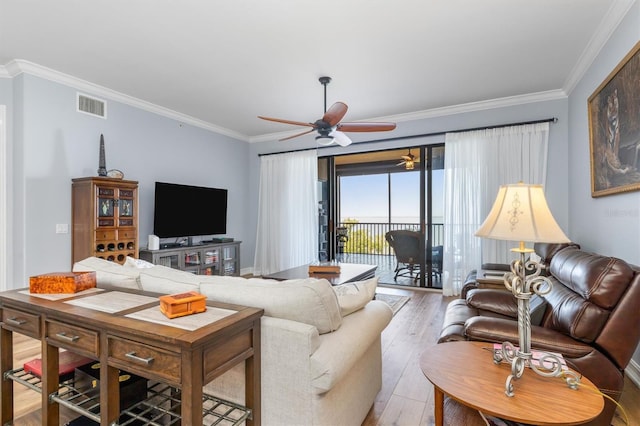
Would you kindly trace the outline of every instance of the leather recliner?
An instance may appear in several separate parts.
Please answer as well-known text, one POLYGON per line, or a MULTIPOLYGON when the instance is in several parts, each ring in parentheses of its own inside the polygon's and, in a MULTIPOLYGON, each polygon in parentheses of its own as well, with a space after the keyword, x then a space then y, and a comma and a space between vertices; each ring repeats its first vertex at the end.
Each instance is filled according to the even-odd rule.
MULTIPOLYGON (((553 285, 552 291, 542 297, 546 303, 540 324, 531 326, 531 346, 536 349, 561 353, 570 367, 589 378, 601 391, 618 401, 623 388, 624 372, 640 340, 640 267, 631 265, 620 259, 585 252, 574 246, 557 248, 552 254, 547 275, 553 285)), ((517 306, 514 296, 507 290, 474 288, 473 283, 469 283, 464 299, 453 300, 448 306, 438 343, 463 340, 473 340, 497 343, 508 341, 518 345, 517 306)), ((594 426, 610 426, 616 407, 614 403, 605 398, 605 407, 602 413, 587 425, 594 426)))
MULTIPOLYGON (((536 243, 534 246, 534 253, 538 256, 540 265, 542 270, 542 275, 548 275, 548 271, 552 257, 561 250, 567 247, 572 247, 581 248, 577 243, 536 243)), ((468 291, 478 288, 493 288, 505 290, 504 284, 480 283, 476 281, 477 275, 477 270, 472 270, 467 276, 461 291, 460 298, 465 299, 468 291)), ((510 272, 510 264, 486 263, 481 265, 483 270, 501 271, 510 272)))

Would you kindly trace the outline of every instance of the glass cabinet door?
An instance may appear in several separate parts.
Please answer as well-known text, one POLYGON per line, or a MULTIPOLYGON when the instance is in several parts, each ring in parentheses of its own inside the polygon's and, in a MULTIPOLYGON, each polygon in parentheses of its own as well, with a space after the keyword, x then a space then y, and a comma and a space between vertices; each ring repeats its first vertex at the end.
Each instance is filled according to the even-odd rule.
POLYGON ((167 253, 169 254, 164 254, 158 257, 157 262, 158 266, 159 265, 176 269, 179 269, 179 255, 176 253, 170 253, 172 254, 167 253))
POLYGON ((236 274, 237 266, 237 259, 236 246, 235 245, 231 246, 223 247, 223 255, 224 253, 223 262, 223 275, 232 275, 236 274))
POLYGON ((108 188, 98 187, 98 195, 97 212, 98 220, 97 227, 106 226, 110 227, 115 226, 115 213, 114 209, 115 205, 114 201, 115 199, 115 190, 112 188, 108 188))
POLYGON ((203 263, 202 274, 207 275, 219 275, 220 266, 219 268, 220 253, 219 249, 215 248, 216 249, 207 249, 204 254, 204 259, 203 263))

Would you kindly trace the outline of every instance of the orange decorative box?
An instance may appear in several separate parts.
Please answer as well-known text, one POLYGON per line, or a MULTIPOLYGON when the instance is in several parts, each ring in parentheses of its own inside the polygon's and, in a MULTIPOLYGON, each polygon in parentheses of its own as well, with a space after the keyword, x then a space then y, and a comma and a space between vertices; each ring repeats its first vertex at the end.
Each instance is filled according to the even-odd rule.
POLYGON ((330 274, 340 274, 340 264, 334 261, 324 261, 322 262, 315 262, 310 264, 308 270, 309 274, 319 274, 323 273, 330 274))
POLYGON ((54 294, 59 293, 74 293, 96 287, 96 272, 90 271, 88 272, 69 272, 51 273, 30 277, 30 293, 54 294))
POLYGON ((189 315, 206 311, 206 296, 203 295, 194 291, 188 291, 190 292, 161 296, 160 299, 160 309, 163 314, 169 318, 174 318, 182 316, 189 315))

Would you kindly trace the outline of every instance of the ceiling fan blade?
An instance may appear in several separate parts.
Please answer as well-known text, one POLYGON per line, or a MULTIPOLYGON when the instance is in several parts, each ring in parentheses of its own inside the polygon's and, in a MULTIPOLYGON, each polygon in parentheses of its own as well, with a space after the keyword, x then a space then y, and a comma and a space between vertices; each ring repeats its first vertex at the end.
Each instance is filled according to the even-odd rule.
POLYGON ((397 127, 395 123, 387 122, 354 122, 352 123, 339 123, 337 126, 337 130, 345 132, 365 132, 388 131, 393 130, 397 127))
POLYGON ((404 165, 406 162, 407 161, 403 161, 401 162, 396 164, 396 166, 404 165))
POLYGON ((281 123, 303 126, 315 127, 316 126, 312 123, 308 123, 296 121, 273 118, 261 116, 257 117, 264 120, 271 121, 281 123))
POLYGON ((348 109, 348 107, 345 103, 341 102, 336 102, 326 111, 322 119, 322 121, 326 122, 332 127, 339 123, 346 113, 348 109))
POLYGON ((333 137, 335 142, 339 145, 344 147, 349 145, 353 142, 352 141, 347 135, 339 131, 333 131, 328 135, 333 137))
POLYGON ((314 131, 314 129, 312 129, 305 131, 291 136, 284 138, 278 140, 280 141, 284 141, 292 139, 306 134, 310 133, 314 131))

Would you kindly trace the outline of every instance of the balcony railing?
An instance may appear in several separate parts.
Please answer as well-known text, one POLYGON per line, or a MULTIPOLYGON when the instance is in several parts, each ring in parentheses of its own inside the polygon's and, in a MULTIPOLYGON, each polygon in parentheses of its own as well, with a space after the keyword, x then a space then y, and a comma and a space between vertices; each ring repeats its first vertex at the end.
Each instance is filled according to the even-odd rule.
MULTIPOLYGON (((340 227, 347 229, 346 240, 343 245, 343 252, 353 254, 370 254, 393 255, 393 251, 385 239, 385 234, 391 230, 401 230, 405 229, 418 231, 421 226, 417 223, 391 223, 341 222, 340 227)), ((431 246, 443 245, 443 224, 431 224, 433 240, 431 246)), ((340 241, 338 245, 340 247, 340 241)))

